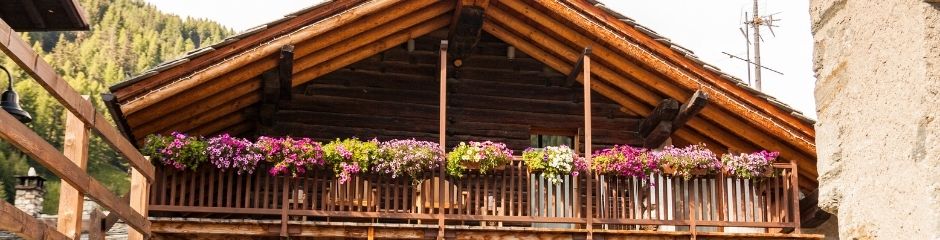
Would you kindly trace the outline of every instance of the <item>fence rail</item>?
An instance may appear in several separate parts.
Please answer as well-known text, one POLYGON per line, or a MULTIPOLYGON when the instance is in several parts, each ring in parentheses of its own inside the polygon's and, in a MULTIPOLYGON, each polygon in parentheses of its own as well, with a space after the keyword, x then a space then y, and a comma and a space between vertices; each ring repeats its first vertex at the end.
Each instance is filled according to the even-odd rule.
POLYGON ((799 228, 795 168, 794 164, 775 164, 775 177, 750 180, 720 175, 702 176, 686 179, 657 174, 647 179, 602 175, 591 178, 588 173, 575 177, 567 176, 555 184, 540 173, 529 173, 522 162, 514 161, 503 169, 485 175, 468 174, 462 178, 439 177, 438 173, 427 173, 421 180, 398 179, 366 174, 353 177, 346 184, 340 184, 331 172, 315 171, 296 178, 270 176, 266 173, 240 174, 205 168, 194 171, 180 171, 157 167, 157 177, 150 198, 151 216, 188 216, 193 215, 227 217, 238 215, 248 218, 280 218, 286 220, 374 222, 433 223, 442 213, 447 225, 515 226, 580 229, 590 222, 597 229, 654 229, 665 226, 691 228, 707 226, 719 230, 723 227, 748 227, 769 229, 799 228), (587 181, 594 181, 592 192, 588 195, 587 181), (593 201, 591 215, 587 211, 588 201, 593 201))

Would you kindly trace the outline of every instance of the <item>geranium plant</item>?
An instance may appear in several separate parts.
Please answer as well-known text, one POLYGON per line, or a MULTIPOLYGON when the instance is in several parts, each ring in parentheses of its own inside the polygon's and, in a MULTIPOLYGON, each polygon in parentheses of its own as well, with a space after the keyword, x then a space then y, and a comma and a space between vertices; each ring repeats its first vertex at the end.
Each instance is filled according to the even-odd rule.
POLYGON ((652 174, 660 171, 660 153, 643 148, 639 148, 623 145, 597 151, 592 156, 595 171, 600 174, 614 174, 624 176, 636 177, 645 180, 652 174))
POLYGON ((722 164, 715 154, 706 148, 704 144, 692 145, 682 148, 677 148, 673 146, 668 146, 659 152, 664 169, 669 169, 673 170, 675 175, 684 177, 687 180, 696 174, 709 174, 716 173, 722 169, 722 164))
POLYGON ((751 179, 761 177, 769 177, 773 175, 773 171, 772 164, 779 155, 779 152, 770 152, 762 150, 763 151, 748 154, 742 153, 737 155, 729 154, 724 154, 721 159, 725 170, 729 173, 744 179, 751 179))
POLYGON ((587 171, 588 167, 585 159, 579 156, 568 146, 563 145, 557 147, 551 146, 540 149, 534 148, 530 148, 525 150, 522 155, 523 160, 526 164, 529 170, 533 172, 540 172, 553 183, 557 183, 562 181, 562 175, 568 175, 577 176, 582 172, 587 171))
POLYGON ((439 144, 433 142, 423 141, 412 140, 392 140, 383 142, 379 145, 377 161, 374 164, 373 168, 374 172, 387 174, 394 178, 406 176, 417 182, 422 173, 439 168, 444 158, 444 153, 439 144))
POLYGON ((342 140, 337 139, 327 144, 323 147, 325 160, 328 165, 332 166, 334 171, 339 179, 340 183, 344 183, 348 181, 350 177, 364 170, 368 170, 372 164, 376 161, 378 153, 379 142, 375 139, 368 141, 362 141, 356 138, 342 140))
POLYGON ((255 145, 248 139, 232 137, 228 134, 224 134, 208 139, 206 150, 208 161, 219 169, 225 170, 230 169, 236 170, 238 174, 246 173, 251 174, 257 167, 258 162, 263 159, 263 155, 257 151, 255 145))
POLYGON ((505 144, 501 143, 497 143, 489 141, 481 142, 470 141, 469 143, 461 142, 447 155, 447 164, 446 169, 449 174, 456 177, 462 177, 468 169, 474 169, 483 174, 506 164, 512 160, 513 151, 507 148, 505 144))
POLYGON ((143 152, 151 157, 153 161, 159 161, 165 165, 170 166, 178 170, 182 170, 189 169, 194 170, 202 163, 207 161, 205 150, 207 143, 202 138, 190 136, 177 132, 174 132, 169 136, 154 135, 148 136, 146 144, 143 152))
POLYGON ((275 176, 285 174, 289 174, 293 177, 297 177, 302 175, 307 171, 324 165, 323 152, 320 143, 314 141, 308 138, 294 139, 290 137, 281 138, 263 137, 258 138, 255 147, 256 153, 261 154, 266 162, 273 164, 269 170, 269 174, 275 176))

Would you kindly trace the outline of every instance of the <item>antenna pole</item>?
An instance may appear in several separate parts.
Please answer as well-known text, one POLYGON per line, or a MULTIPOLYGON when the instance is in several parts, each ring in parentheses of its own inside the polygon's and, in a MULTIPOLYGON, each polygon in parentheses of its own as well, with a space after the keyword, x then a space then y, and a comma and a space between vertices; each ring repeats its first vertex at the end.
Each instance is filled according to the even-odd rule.
POLYGON ((760 44, 761 39, 759 30, 763 20, 758 11, 758 0, 753 0, 753 17, 751 27, 753 27, 753 31, 754 56, 754 72, 755 78, 754 85, 757 90, 762 90, 761 73, 760 44))

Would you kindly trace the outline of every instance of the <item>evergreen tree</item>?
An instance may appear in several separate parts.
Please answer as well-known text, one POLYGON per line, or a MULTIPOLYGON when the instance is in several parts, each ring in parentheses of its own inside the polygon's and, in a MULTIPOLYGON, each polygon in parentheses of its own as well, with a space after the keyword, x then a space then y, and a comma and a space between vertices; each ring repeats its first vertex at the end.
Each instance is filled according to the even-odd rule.
MULTIPOLYGON (((81 0, 92 30, 83 32, 40 32, 21 34, 22 38, 32 44, 34 50, 42 55, 70 85, 84 95, 89 95, 98 112, 108 113, 100 97, 100 93, 107 93, 109 86, 165 61, 175 59, 185 52, 220 41, 223 37, 232 34, 231 30, 214 22, 202 19, 185 18, 160 12, 154 7, 140 0, 81 0)), ((11 70, 16 81, 14 88, 20 94, 22 107, 32 114, 35 120, 27 125, 49 142, 61 148, 64 134, 64 107, 26 74, 18 69, 12 60, 0 53, 0 64, 11 70)), ((128 164, 101 139, 92 133, 89 149, 88 173, 119 195, 124 194, 129 187, 128 176, 128 164)), ((58 204, 58 178, 8 144, 0 142, 0 190, 13 191, 14 175, 25 174, 29 166, 35 166, 41 175, 48 179, 45 212, 53 214, 58 204)), ((8 202, 12 196, 6 196, 8 202)))

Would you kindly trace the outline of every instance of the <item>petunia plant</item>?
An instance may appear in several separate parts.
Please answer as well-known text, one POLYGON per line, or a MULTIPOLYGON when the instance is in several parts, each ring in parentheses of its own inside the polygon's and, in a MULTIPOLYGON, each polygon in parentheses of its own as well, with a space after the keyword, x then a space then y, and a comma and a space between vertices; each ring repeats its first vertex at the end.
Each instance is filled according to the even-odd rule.
POLYGON ((779 155, 779 152, 770 152, 764 150, 748 154, 742 153, 737 155, 729 154, 724 154, 721 159, 725 170, 729 173, 740 178, 747 179, 752 179, 760 177, 768 177, 773 175, 773 171, 772 164, 779 155))
POLYGON ((470 141, 469 143, 463 142, 459 143, 447 156, 447 164, 446 169, 449 175, 457 177, 462 177, 466 171, 473 169, 482 174, 486 173, 504 165, 511 161, 513 157, 513 151, 507 148, 505 144, 488 141, 480 142, 470 141))
POLYGON ((530 171, 535 172, 540 172, 553 183, 557 183, 562 181, 562 176, 567 175, 578 176, 580 173, 588 170, 588 165, 584 158, 580 157, 568 146, 563 145, 557 147, 553 146, 540 149, 532 148, 527 149, 522 153, 522 158, 530 171))
POLYGON ((661 171, 660 167, 660 153, 643 148, 637 148, 624 145, 596 151, 592 156, 595 172, 602 174, 614 174, 624 176, 636 177, 640 179, 646 180, 650 175, 661 171))
POLYGON ((328 165, 332 166, 339 179, 340 183, 345 183, 354 175, 362 171, 368 170, 376 160, 378 155, 379 141, 375 139, 368 141, 362 141, 356 138, 352 138, 343 140, 337 139, 323 146, 324 155, 324 159, 328 165))
POLYGON ((377 157, 377 161, 373 164, 373 170, 377 173, 389 175, 393 178, 404 177, 408 177, 413 181, 417 182, 422 174, 440 167, 444 158, 444 153, 439 144, 433 142, 411 140, 393 140, 382 142, 379 146, 377 157))
POLYGON ((165 165, 170 166, 178 170, 183 170, 188 169, 195 170, 198 166, 207 161, 207 156, 205 151, 207 144, 204 139, 176 132, 172 132, 170 136, 152 135, 148 137, 143 152, 153 158, 152 160, 161 162, 165 165))
POLYGON ((260 154, 264 157, 265 161, 272 165, 268 172, 271 175, 289 175, 293 177, 297 177, 302 175, 308 170, 324 166, 323 151, 320 143, 307 138, 294 139, 290 137, 283 138, 259 137, 255 145, 256 153, 260 154))
POLYGON ((217 168, 222 170, 231 169, 235 170, 239 174, 246 173, 250 174, 254 172, 259 162, 263 159, 263 155, 255 149, 255 145, 248 139, 232 137, 228 134, 224 134, 208 139, 205 151, 209 162, 217 168))
POLYGON ((664 167, 674 170, 675 176, 681 176, 688 180, 695 174, 710 174, 719 172, 722 168, 722 162, 717 158, 715 154, 706 148, 704 144, 698 144, 681 148, 677 148, 673 146, 668 146, 658 153, 664 167))

